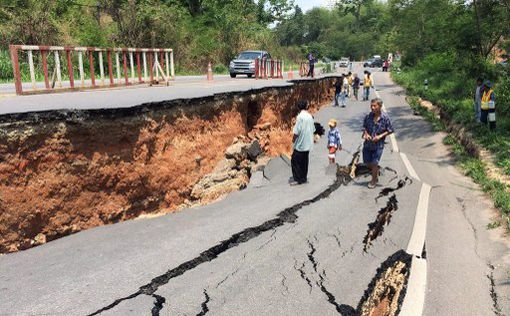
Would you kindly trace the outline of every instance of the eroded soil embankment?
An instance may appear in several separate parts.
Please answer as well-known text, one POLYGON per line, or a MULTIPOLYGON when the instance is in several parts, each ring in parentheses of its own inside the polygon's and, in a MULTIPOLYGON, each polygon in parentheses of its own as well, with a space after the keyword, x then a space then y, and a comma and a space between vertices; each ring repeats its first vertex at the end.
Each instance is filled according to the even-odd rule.
POLYGON ((266 154, 273 155, 290 152, 292 122, 297 112, 294 105, 299 98, 310 101, 312 112, 331 99, 333 77, 319 80, 300 82, 290 87, 266 88, 251 92, 222 94, 204 98, 162 102, 126 109, 35 113, 0 117, 0 253, 17 251, 85 229, 134 218, 142 214, 173 211, 189 198, 193 186, 205 175, 209 173, 224 156, 225 150, 238 135, 256 134, 266 154))

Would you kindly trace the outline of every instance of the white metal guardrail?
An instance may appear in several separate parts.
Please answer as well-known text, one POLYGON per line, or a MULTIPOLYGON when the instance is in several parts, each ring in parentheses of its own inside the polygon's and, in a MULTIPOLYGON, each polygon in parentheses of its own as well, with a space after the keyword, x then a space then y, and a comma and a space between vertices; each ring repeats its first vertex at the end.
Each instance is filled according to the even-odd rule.
POLYGON ((147 83, 154 84, 161 82, 160 77, 167 86, 170 80, 175 79, 174 60, 173 49, 167 48, 110 48, 88 47, 53 46, 15 45, 10 45, 10 51, 14 74, 15 87, 17 95, 65 91, 72 91, 96 88, 103 88, 147 83), (24 57, 26 53, 32 89, 24 90, 23 85, 20 64, 20 56, 24 57), (44 88, 38 87, 36 71, 41 69, 44 80, 44 88), (86 75, 84 58, 88 58, 88 73, 89 79, 85 80, 86 75), (74 62, 78 63, 77 68, 80 78, 75 78, 74 62), (68 78, 68 86, 63 85, 63 74, 68 78), (65 60, 65 67, 61 67, 61 58, 65 60), (53 69, 51 77, 49 71, 51 65, 53 69), (107 68, 105 73, 105 58, 107 68), (99 74, 95 73, 99 69, 99 74), (75 79, 79 79, 78 84, 75 79))

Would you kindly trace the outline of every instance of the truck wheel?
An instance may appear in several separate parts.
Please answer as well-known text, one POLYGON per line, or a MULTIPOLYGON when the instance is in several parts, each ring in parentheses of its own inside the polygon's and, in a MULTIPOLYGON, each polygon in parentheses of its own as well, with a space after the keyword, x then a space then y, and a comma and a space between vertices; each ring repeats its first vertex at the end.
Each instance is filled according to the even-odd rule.
POLYGON ((236 74, 234 73, 230 73, 230 77, 232 78, 236 78, 236 74))

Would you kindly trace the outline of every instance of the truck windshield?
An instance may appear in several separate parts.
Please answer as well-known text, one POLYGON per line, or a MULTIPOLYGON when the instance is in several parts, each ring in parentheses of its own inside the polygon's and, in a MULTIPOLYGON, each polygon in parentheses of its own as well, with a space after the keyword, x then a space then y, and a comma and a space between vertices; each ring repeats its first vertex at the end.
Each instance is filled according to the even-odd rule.
POLYGON ((261 57, 261 54, 257 52, 243 52, 239 54, 238 59, 253 60, 259 57, 261 57))

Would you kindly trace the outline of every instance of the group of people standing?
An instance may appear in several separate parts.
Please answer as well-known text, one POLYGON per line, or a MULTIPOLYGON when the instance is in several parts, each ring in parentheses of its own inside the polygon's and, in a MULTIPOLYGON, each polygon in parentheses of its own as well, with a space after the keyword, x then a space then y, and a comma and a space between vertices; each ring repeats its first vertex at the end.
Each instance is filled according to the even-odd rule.
MULTIPOLYGON (((335 91, 334 106, 346 107, 347 99, 352 99, 359 100, 359 92, 361 81, 357 74, 349 72, 348 74, 342 74, 335 82, 335 91)), ((370 72, 366 71, 364 72, 363 87, 363 101, 368 101, 370 97, 370 89, 373 88, 373 80, 370 72)))
MULTIPOLYGON (((370 113, 366 115, 363 121, 363 131, 362 135, 363 143, 363 148, 362 153, 364 162, 370 170, 372 177, 368 184, 369 189, 375 188, 378 182, 379 168, 379 162, 383 153, 386 137, 394 132, 391 121, 387 113, 382 111, 383 101, 379 98, 371 99, 370 106, 370 113)), ((299 185, 307 182, 309 158, 309 153, 313 147, 315 127, 313 116, 307 110, 308 105, 306 101, 299 101, 297 105, 299 112, 293 131, 293 151, 291 161, 292 173, 293 175, 291 185, 299 185)), ((336 152, 342 150, 342 138, 338 127, 338 123, 335 119, 331 119, 328 123, 330 129, 328 133, 327 139, 328 159, 330 163, 335 163, 336 152)), ((345 77, 341 78, 341 88, 344 89, 343 84, 345 77)))
POLYGON ((489 80, 484 81, 482 78, 478 78, 474 95, 474 104, 475 120, 476 122, 485 124, 489 123, 490 129, 495 129, 496 127, 495 98, 495 94, 493 89, 493 85, 489 80))

